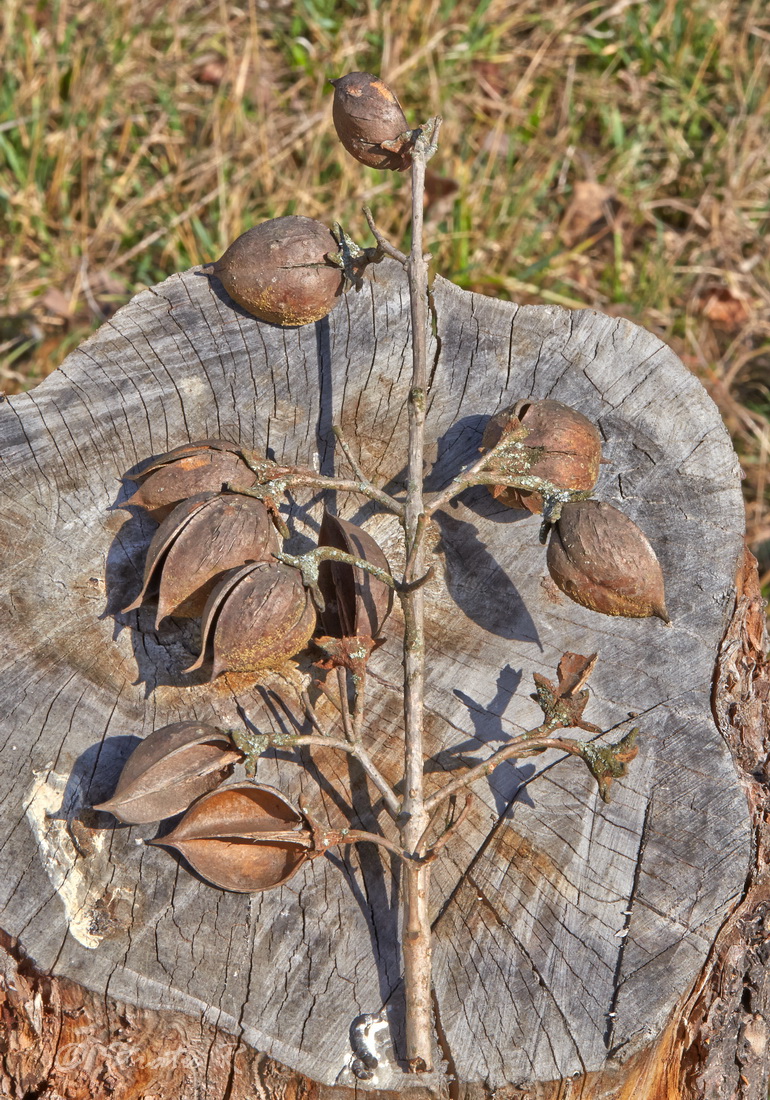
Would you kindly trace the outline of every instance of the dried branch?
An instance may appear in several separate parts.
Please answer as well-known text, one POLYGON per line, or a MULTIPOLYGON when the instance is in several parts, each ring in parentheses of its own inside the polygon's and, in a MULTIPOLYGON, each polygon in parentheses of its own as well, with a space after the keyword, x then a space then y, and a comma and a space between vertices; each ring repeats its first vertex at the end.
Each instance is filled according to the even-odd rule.
POLYGON ((378 248, 386 255, 396 260, 407 268, 409 259, 405 254, 393 246, 381 233, 377 227, 370 208, 365 205, 362 209, 370 229, 377 243, 378 248))
MULTIPOLYGON (((259 485, 270 486, 270 495, 299 488, 356 493, 374 500, 384 508, 400 517, 404 515, 404 506, 389 494, 375 487, 368 479, 361 481, 319 475, 313 471, 295 467, 278 466, 264 462, 249 464, 253 472, 258 475, 259 485)), ((228 485, 227 490, 262 499, 267 495, 258 488, 244 488, 228 485)))
POLYGON ((347 753, 357 759, 365 773, 380 793, 389 812, 393 818, 399 817, 400 803, 394 790, 373 762, 369 754, 361 744, 337 739, 324 735, 280 734, 252 734, 247 731, 231 730, 231 736, 238 749, 245 754, 247 774, 254 771, 257 758, 269 748, 280 748, 284 749, 308 746, 328 748, 347 753))

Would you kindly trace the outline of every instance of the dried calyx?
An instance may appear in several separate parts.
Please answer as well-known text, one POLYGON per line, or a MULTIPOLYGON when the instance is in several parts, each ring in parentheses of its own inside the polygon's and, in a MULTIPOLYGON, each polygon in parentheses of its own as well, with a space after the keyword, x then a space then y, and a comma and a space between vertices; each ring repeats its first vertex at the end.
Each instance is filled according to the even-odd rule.
POLYGON ((252 497, 236 494, 201 493, 179 504, 163 521, 155 533, 148 549, 142 590, 136 600, 123 611, 131 611, 157 594, 158 604, 156 627, 166 616, 197 617, 202 613, 208 597, 218 580, 228 571, 245 563, 268 560, 278 548, 278 540, 267 510, 262 502, 252 497))
POLYGON ((159 523, 182 501, 203 492, 219 492, 226 483, 238 489, 252 487, 256 482, 256 476, 247 464, 238 445, 215 439, 205 439, 183 444, 167 453, 157 457, 140 472, 127 479, 140 483, 140 487, 121 507, 140 506, 159 523))
POLYGON ((542 709, 546 721, 555 727, 559 726, 580 728, 588 732, 599 732, 599 727, 585 720, 582 716, 589 699, 589 692, 585 686, 596 665, 598 656, 595 652, 588 657, 567 651, 561 658, 558 666, 556 683, 537 672, 533 675, 536 691, 532 698, 536 700, 542 709))
POLYGON ((222 673, 276 669, 306 646, 315 628, 316 614, 310 594, 297 570, 278 562, 261 561, 229 572, 213 588, 203 612, 201 654, 187 672, 200 668, 209 657, 213 660, 211 680, 222 673))
MULTIPOLYGON (((584 415, 556 400, 546 399, 541 401, 523 400, 493 416, 488 423, 483 436, 482 446, 489 450, 507 436, 520 443, 518 450, 522 469, 510 471, 540 478, 549 482, 558 490, 588 492, 596 486, 601 460, 601 437, 595 425, 584 415)), ((514 508, 524 508, 534 513, 542 513, 544 504, 541 492, 496 485, 492 487, 492 494, 505 505, 514 508)))
POLYGON ((557 586, 575 602, 604 614, 631 617, 656 616, 666 622, 670 621, 666 608, 662 571, 655 553, 645 535, 636 524, 623 513, 609 504, 592 500, 568 503, 562 507, 561 516, 552 530, 547 553, 548 569, 557 586))
POLYGON ((184 811, 199 797, 215 788, 232 773, 235 763, 243 759, 243 754, 235 746, 228 733, 206 723, 182 722, 165 726, 154 731, 138 745, 126 762, 114 793, 109 800, 95 805, 94 809, 111 813, 122 822, 136 824, 155 822, 184 811))
POLYGON ((353 72, 331 81, 335 89, 333 103, 333 120, 338 137, 347 151, 360 162, 376 169, 402 171, 411 164, 411 142, 407 122, 395 93, 378 76, 363 72, 353 72))
POLYGON ((172 848, 179 852, 202 878, 223 889, 238 892, 257 892, 278 886, 289 880, 307 859, 323 853, 316 847, 313 828, 305 815, 294 808, 280 792, 269 786, 243 781, 206 794, 191 807, 173 832, 150 843, 172 848))
POLYGON ((590 743, 581 745, 581 756, 596 780, 602 800, 607 803, 611 801, 610 793, 612 784, 615 779, 623 777, 628 773, 628 764, 634 760, 639 752, 637 741, 639 730, 634 728, 613 746, 601 746, 590 743))
MULTIPOLYGON (((591 733, 599 733, 601 728, 583 719, 583 712, 589 699, 589 692, 585 686, 597 662, 597 653, 587 656, 566 651, 560 660, 557 672, 557 684, 539 673, 533 674, 537 692, 532 696, 540 706, 547 724, 553 732, 560 727, 576 727, 591 733)), ((606 802, 610 801, 610 791, 613 780, 627 775, 627 766, 638 754, 637 738, 640 731, 635 727, 614 745, 604 745, 591 741, 557 738, 558 747, 582 759, 597 782, 601 798, 606 802)), ((534 755, 544 750, 535 740, 531 750, 524 750, 522 756, 534 755)))
POLYGON ((267 221, 245 232, 232 243, 220 259, 211 265, 207 273, 215 275, 233 300, 259 319, 283 326, 300 326, 319 320, 328 314, 343 291, 344 277, 340 267, 326 257, 338 251, 339 244, 328 228, 318 221, 303 216, 287 216, 267 221))

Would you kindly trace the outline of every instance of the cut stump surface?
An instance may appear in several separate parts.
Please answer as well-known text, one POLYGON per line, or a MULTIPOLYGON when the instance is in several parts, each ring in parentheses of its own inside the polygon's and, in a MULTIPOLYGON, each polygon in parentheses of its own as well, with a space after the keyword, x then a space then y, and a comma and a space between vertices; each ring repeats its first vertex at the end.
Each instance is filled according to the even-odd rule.
MULTIPOLYGON (((296 712, 295 674, 260 687, 246 674, 214 681, 181 673, 197 653, 197 623, 172 619, 155 631, 153 608, 121 614, 138 592, 153 521, 114 507, 131 494, 120 478, 150 458, 190 439, 221 436, 284 462, 345 471, 330 428, 339 422, 365 470, 396 493, 403 485, 411 363, 407 285, 400 267, 387 260, 321 323, 287 331, 255 321, 194 270, 136 296, 36 390, 0 404, 2 603, 0 925, 38 966, 129 1003, 196 1014, 318 1082, 351 1084, 351 1024, 363 1013, 381 1013, 380 1064, 367 1087, 403 1088, 401 996, 395 868, 370 846, 310 862, 279 891, 243 897, 206 886, 167 852, 143 845, 158 829, 120 826, 87 808, 111 795, 126 754, 153 728, 187 718, 277 729, 291 722, 276 693, 296 712)), ((611 619, 572 604, 548 580, 536 517, 500 506, 485 489, 469 490, 437 516, 434 578, 427 588, 427 744, 429 780, 481 760, 505 739, 537 723, 532 674, 552 676, 562 652, 599 653, 586 717, 618 739, 634 725, 640 728, 640 754, 605 806, 584 768, 556 753, 504 766, 476 785, 476 809, 434 872, 435 987, 443 1057, 460 1080, 495 1087, 594 1072, 629 1059, 662 1030, 742 891, 750 861, 750 820, 744 793, 711 712, 715 659, 733 606, 744 522, 737 461, 716 409, 701 386, 657 337, 624 320, 548 307, 521 307, 461 291, 440 278, 435 280, 427 488, 439 489, 476 456, 487 418, 521 397, 557 398, 598 423, 606 456, 596 496, 622 509, 645 531, 662 564, 671 621, 611 619)), ((276 786, 331 826, 388 827, 374 790, 340 754, 314 749, 301 757, 279 752, 260 761, 257 779, 276 786)), ((373 662, 366 739, 386 775, 401 774, 400 620, 394 612, 373 662)), ((397 570, 401 554, 398 523, 361 499, 337 493, 331 505, 374 535, 397 570)), ((298 493, 285 508, 295 553, 318 533, 321 497, 298 493)))

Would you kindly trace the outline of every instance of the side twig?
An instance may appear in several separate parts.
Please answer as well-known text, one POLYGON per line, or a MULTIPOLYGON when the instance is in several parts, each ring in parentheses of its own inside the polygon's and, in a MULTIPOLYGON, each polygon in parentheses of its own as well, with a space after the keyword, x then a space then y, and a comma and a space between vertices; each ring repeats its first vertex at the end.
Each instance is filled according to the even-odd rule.
POLYGON ((375 238, 379 249, 386 255, 400 262, 404 267, 408 267, 409 258, 402 252, 393 246, 381 233, 377 227, 370 209, 367 205, 362 208, 371 232, 375 238))
POLYGON ((466 788, 478 779, 489 775, 502 763, 513 757, 523 758, 530 755, 535 755, 547 749, 558 749, 573 755, 579 755, 583 743, 550 736, 554 728, 553 722, 547 722, 523 735, 513 739, 483 762, 471 768, 433 793, 426 801, 426 806, 430 812, 448 798, 466 788))
MULTIPOLYGON (((404 515, 404 506, 389 494, 377 488, 367 479, 363 481, 318 475, 312 471, 289 467, 277 467, 271 470, 256 471, 260 479, 259 484, 267 487, 271 495, 299 488, 308 488, 322 491, 327 490, 355 493, 377 501, 384 508, 400 517, 404 515)), ((242 488, 228 484, 227 490, 262 499, 264 492, 257 487, 251 488, 242 488)))

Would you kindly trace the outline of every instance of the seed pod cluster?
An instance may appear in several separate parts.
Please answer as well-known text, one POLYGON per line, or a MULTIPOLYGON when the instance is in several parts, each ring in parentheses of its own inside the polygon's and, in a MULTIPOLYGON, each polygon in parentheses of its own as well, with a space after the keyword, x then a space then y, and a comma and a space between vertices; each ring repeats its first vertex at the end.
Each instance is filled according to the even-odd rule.
POLYGON ((224 481, 247 488, 257 480, 238 446, 218 440, 202 440, 181 446, 151 462, 143 471, 144 481, 129 503, 145 508, 151 516, 174 505, 163 518, 148 547, 141 592, 124 611, 131 611, 150 601, 157 601, 156 628, 169 616, 203 619, 203 644, 200 658, 189 671, 199 668, 206 658, 213 657, 212 678, 226 671, 257 671, 277 667, 306 647, 316 623, 315 609, 299 572, 276 561, 280 545, 271 515, 261 499, 239 492, 197 491, 187 499, 176 499, 188 488, 221 489, 224 481))
MULTIPOLYGON (((523 448, 531 452, 526 473, 546 480, 561 490, 591 491, 597 483, 601 459, 601 437, 595 425, 584 415, 556 400, 547 399, 538 401, 524 400, 502 411, 489 420, 481 444, 486 449, 493 447, 507 434, 519 431, 523 448)), ((543 512, 543 498, 540 492, 499 485, 492 488, 493 495, 504 504, 513 508, 524 508, 534 513, 543 512)))
POLYGON ((493 495, 506 505, 539 514, 556 503, 555 524, 546 523, 541 529, 542 542, 551 528, 546 565, 556 585, 575 602, 604 614, 631 617, 656 616, 669 623, 661 567, 649 542, 637 525, 614 506, 594 500, 581 499, 564 502, 560 493, 590 493, 597 483, 601 460, 601 438, 595 425, 579 412, 555 400, 522 400, 489 419, 481 442, 484 451, 502 444, 487 466, 492 478, 503 472, 512 479, 540 478, 551 487, 548 491, 499 484, 491 486, 493 495))
POLYGON ((641 529, 622 512, 609 504, 593 500, 586 500, 563 505, 560 518, 552 530, 547 553, 547 565, 552 578, 560 589, 577 603, 604 614, 629 617, 655 617, 670 622, 666 608, 662 570, 654 551, 641 529))
POLYGON ((326 258, 338 252, 338 242, 321 222, 303 216, 286 216, 267 221, 246 231, 231 244, 220 259, 211 265, 208 273, 216 276, 232 299, 260 320, 283 326, 299 326, 320 320, 330 312, 343 291, 344 277, 341 268, 326 258))
POLYGON ((404 135, 408 133, 408 124, 395 94, 384 81, 371 73, 353 72, 331 81, 335 89, 333 101, 333 121, 338 136, 345 149, 358 161, 375 169, 402 171, 411 164, 411 145, 404 135))
POLYGON ((315 831, 308 819, 274 788, 247 780, 220 786, 243 756, 227 732, 206 724, 183 721, 157 729, 142 741, 127 760, 112 798, 93 807, 97 810, 111 813, 122 822, 133 824, 154 823, 184 812, 183 818, 171 832, 149 843, 176 849, 201 877, 220 888, 237 892, 256 892, 279 886, 295 874, 306 860, 322 853, 315 840, 315 831))
MULTIPOLYGON (((278 668, 308 645, 316 627, 317 611, 300 571, 278 560, 279 542, 269 511, 261 499, 247 493, 202 491, 178 502, 162 520, 148 547, 141 592, 124 611, 133 611, 149 601, 157 601, 156 628, 169 616, 201 619, 201 648, 199 658, 185 671, 194 672, 211 660, 211 679, 225 672, 257 672, 278 668)), ((337 561, 321 563, 318 589, 326 598, 323 627, 332 638, 352 638, 351 651, 372 650, 392 603, 391 588, 367 572, 337 561)), ((205 440, 183 445, 151 462, 143 472, 147 477, 130 502, 156 514, 163 489, 163 508, 186 487, 197 488, 226 472, 244 480, 256 478, 238 446, 217 440, 205 440)), ((389 572, 388 562, 372 538, 355 525, 327 514, 322 525, 319 545, 333 547, 389 572)))

